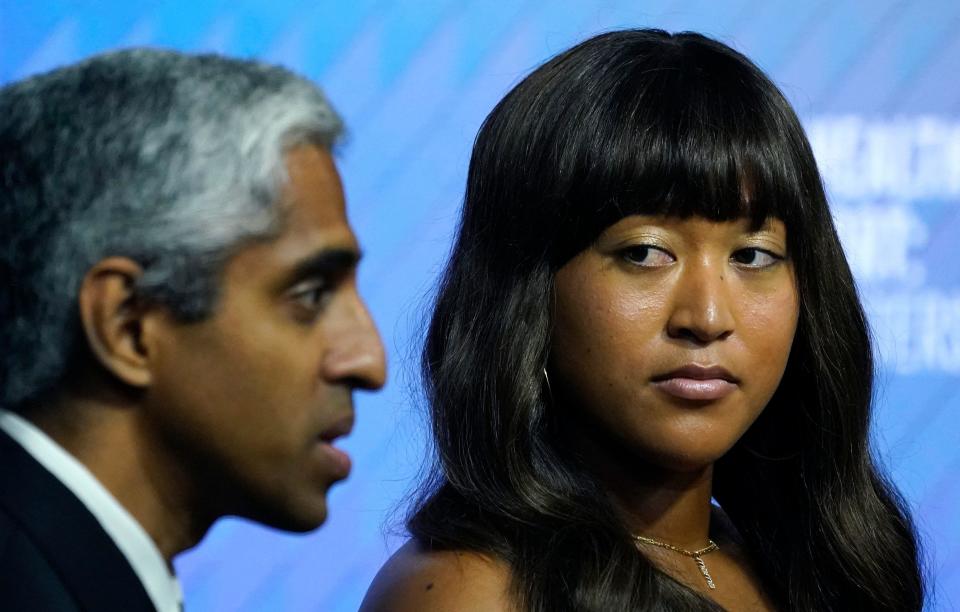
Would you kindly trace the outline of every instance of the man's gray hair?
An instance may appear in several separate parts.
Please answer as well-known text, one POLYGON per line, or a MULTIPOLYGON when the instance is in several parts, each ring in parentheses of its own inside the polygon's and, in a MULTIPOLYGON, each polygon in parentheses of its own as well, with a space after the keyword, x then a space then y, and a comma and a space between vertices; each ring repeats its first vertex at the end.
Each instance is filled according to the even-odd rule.
POLYGON ((279 198, 286 179, 284 155, 291 147, 309 143, 329 149, 342 134, 342 122, 317 86, 281 67, 211 55, 190 55, 165 50, 133 49, 108 53, 0 88, 0 315, 0 405, 14 409, 58 388, 67 374, 73 357, 86 347, 77 312, 77 294, 84 275, 98 261, 109 256, 127 256, 145 269, 136 289, 141 297, 164 304, 183 321, 196 321, 207 317, 215 306, 222 269, 230 255, 246 242, 275 235, 283 221, 279 198))

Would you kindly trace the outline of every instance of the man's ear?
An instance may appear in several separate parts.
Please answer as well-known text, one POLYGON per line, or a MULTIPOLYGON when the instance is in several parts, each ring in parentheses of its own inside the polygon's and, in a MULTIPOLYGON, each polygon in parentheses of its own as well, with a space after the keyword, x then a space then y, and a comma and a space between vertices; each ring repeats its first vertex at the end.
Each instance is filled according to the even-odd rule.
POLYGON ((151 314, 150 308, 138 300, 135 290, 136 282, 144 272, 138 263, 123 257, 109 257, 98 262, 87 272, 81 284, 78 295, 78 302, 80 318, 91 352, 105 368, 122 381, 134 387, 146 387, 153 381, 150 365, 149 343, 144 342, 145 316, 151 314))

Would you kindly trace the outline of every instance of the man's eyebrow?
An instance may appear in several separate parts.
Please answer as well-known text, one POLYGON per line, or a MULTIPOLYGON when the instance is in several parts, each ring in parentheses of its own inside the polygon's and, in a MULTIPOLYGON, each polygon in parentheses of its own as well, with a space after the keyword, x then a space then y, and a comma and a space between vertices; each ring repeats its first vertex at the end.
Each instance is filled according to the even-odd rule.
POLYGON ((362 257, 362 253, 358 250, 349 248, 331 248, 317 252, 297 262, 287 277, 287 285, 309 278, 343 274, 355 268, 362 257))

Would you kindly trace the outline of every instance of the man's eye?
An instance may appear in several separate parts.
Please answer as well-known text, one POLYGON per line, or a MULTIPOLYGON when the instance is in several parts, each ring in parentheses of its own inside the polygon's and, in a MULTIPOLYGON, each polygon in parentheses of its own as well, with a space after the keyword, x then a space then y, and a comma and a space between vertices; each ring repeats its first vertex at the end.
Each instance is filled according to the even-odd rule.
POLYGON ((744 248, 735 252, 731 257, 736 263, 742 266, 752 268, 764 268, 769 267, 783 260, 784 257, 763 249, 757 248, 744 248))
POLYGON ((318 312, 323 308, 329 299, 330 293, 330 288, 326 283, 320 282, 311 282, 295 289, 291 294, 292 301, 299 307, 309 312, 318 312))
POLYGON ((650 245, 638 245, 625 248, 621 252, 621 256, 626 262, 635 266, 644 267, 660 267, 668 265, 674 262, 675 258, 669 253, 661 248, 650 245))

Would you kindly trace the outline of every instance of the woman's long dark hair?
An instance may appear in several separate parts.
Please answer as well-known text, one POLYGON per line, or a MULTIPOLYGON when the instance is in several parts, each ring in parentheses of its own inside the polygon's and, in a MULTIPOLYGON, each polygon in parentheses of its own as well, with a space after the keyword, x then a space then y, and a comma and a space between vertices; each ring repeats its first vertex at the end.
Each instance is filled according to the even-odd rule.
POLYGON ((599 35, 553 58, 517 85, 488 116, 475 142, 459 234, 440 287, 422 359, 437 455, 436 470, 424 486, 407 524, 413 536, 432 548, 476 551, 504 560, 512 570, 514 593, 526 610, 711 610, 719 607, 659 571, 636 549, 625 525, 595 481, 564 446, 542 373, 550 352, 553 277, 559 267, 590 244, 604 228, 628 214, 698 215, 718 220, 748 216, 758 223, 770 215, 784 220, 800 296, 800 321, 783 381, 759 420, 714 469, 714 495, 741 535, 770 597, 779 608, 793 610, 921 610, 924 594, 915 535, 901 499, 877 469, 868 444, 873 368, 868 329, 853 280, 834 228, 813 154, 796 115, 778 89, 745 57, 722 44, 694 33, 669 34, 658 30, 626 30, 599 35))

